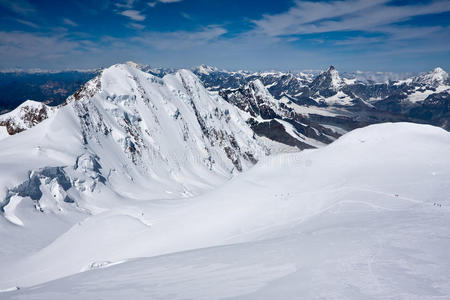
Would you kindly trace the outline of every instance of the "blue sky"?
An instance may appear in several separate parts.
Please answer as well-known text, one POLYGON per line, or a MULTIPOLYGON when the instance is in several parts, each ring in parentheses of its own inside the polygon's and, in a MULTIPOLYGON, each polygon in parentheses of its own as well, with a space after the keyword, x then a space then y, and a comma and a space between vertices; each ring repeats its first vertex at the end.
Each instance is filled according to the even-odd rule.
POLYGON ((428 70, 438 66, 450 70, 450 0, 408 1, 366 0, 330 1, 258 0, 125 0, 118 1, 100 0, 93 1, 15 0, 0 0, 0 69, 18 68, 67 69, 80 69, 101 67, 129 60, 154 66, 177 67, 188 67, 204 64, 230 69, 264 70, 269 69, 288 70, 323 69, 332 64, 342 71, 362 70, 373 71, 415 72, 428 70))

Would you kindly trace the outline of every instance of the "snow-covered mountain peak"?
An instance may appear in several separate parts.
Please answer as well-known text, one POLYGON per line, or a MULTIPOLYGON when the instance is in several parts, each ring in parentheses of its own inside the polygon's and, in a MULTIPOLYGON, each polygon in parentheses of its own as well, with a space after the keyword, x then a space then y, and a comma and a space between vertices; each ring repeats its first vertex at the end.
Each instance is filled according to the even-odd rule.
POLYGON ((330 96, 334 94, 342 88, 345 84, 344 80, 340 77, 338 71, 333 67, 335 66, 330 66, 327 71, 323 72, 317 76, 311 84, 311 89, 314 93, 318 93, 326 97, 330 96))
MULTIPOLYGON (((241 150, 253 157, 253 150, 247 147, 252 144, 257 148, 255 141, 248 140, 251 136, 251 130, 247 127, 247 136, 235 133, 245 130, 239 123, 243 122, 239 113, 236 109, 218 97, 211 94, 205 89, 200 81, 191 71, 182 69, 173 74, 165 75, 162 79, 147 73, 143 72, 128 64, 118 64, 104 70, 98 78, 101 88, 94 98, 87 100, 101 107, 98 111, 106 110, 107 119, 113 120, 113 124, 104 124, 113 131, 118 124, 126 138, 117 136, 116 142, 124 144, 123 151, 130 151, 133 160, 137 159, 149 148, 161 148, 164 143, 171 147, 178 141, 180 150, 187 147, 193 156, 198 155, 198 151, 202 152, 206 151, 205 156, 213 159, 212 164, 222 161, 221 172, 225 171, 227 162, 217 156, 214 160, 213 152, 225 151, 225 160, 229 155, 230 163, 238 170, 244 169, 246 164, 241 156, 241 150), (229 146, 229 142, 234 145, 229 146)), ((170 153, 174 150, 166 149, 165 153, 170 153)))
MULTIPOLYGON (((47 120, 20 134, 3 139, 0 154, 20 148, 20 156, 26 162, 15 170, 16 177, 9 177, 4 187, 7 194, 2 206, 7 206, 11 196, 21 192, 21 184, 36 183, 39 190, 59 189, 58 200, 51 200, 51 207, 65 207, 74 201, 82 208, 96 209, 98 203, 91 199, 93 193, 99 193, 99 189, 124 197, 155 199, 192 196, 230 178, 235 173, 248 169, 268 152, 267 147, 256 137, 246 121, 246 114, 216 95, 206 90, 199 80, 191 71, 183 70, 160 78, 139 70, 130 64, 118 64, 105 69, 96 77, 87 83, 52 114, 47 120), (54 176, 65 179, 60 183, 52 181, 54 176), (134 192, 131 196, 129 188, 132 184, 134 192), (45 179, 42 188, 39 178, 45 179), (27 175, 31 176, 24 182, 27 175)), ((33 195, 37 206, 44 211, 51 208, 41 201, 43 195, 33 195)))
POLYGON ((435 87, 446 83, 448 79, 448 74, 446 71, 439 67, 436 68, 430 72, 418 76, 412 81, 423 85, 429 85, 435 87))
POLYGON ((102 70, 97 76, 86 83, 75 93, 67 99, 66 103, 83 99, 89 99, 104 91, 106 96, 120 94, 125 94, 136 91, 138 85, 137 81, 139 76, 145 76, 147 81, 154 82, 152 83, 158 82, 162 85, 162 79, 149 73, 144 72, 139 68, 140 66, 132 62, 128 62, 121 64, 116 64, 102 70))
POLYGON ((255 93, 261 94, 268 95, 270 94, 267 89, 264 85, 260 79, 256 79, 252 81, 248 84, 249 87, 253 89, 255 93))
POLYGON ((273 109, 276 110, 280 107, 280 102, 274 98, 267 88, 265 86, 260 79, 255 79, 247 84, 246 87, 249 91, 260 103, 261 104, 259 105, 264 104, 273 109))
POLYGON ((255 79, 238 89, 229 89, 221 91, 220 95, 230 103, 231 103, 242 110, 249 113, 253 117, 260 117, 264 119, 269 119, 275 117, 277 111, 281 103, 275 99, 270 93, 261 81, 260 79, 255 79))
POLYGON ((210 73, 215 72, 219 70, 218 68, 202 64, 203 65, 201 65, 194 69, 197 73, 205 75, 209 75, 210 73))
POLYGON ((178 78, 180 80, 184 80, 193 84, 198 84, 202 85, 201 81, 200 80, 191 70, 187 69, 180 69, 178 70, 172 74, 165 75, 168 77, 173 76, 174 76, 178 78))
MULTIPOLYGON (((115 93, 128 92, 133 85, 136 72, 143 73, 139 68, 139 66, 133 62, 127 62, 122 64, 116 64, 104 69, 95 77, 84 84, 79 90, 69 97, 63 105, 74 101, 85 100, 89 99, 100 93, 104 90, 108 93, 113 94, 115 93)), ((150 74, 146 73, 149 76, 156 77, 150 74)))
POLYGON ((448 78, 448 74, 445 70, 440 67, 436 67, 432 72, 436 78, 438 78, 446 80, 448 78))

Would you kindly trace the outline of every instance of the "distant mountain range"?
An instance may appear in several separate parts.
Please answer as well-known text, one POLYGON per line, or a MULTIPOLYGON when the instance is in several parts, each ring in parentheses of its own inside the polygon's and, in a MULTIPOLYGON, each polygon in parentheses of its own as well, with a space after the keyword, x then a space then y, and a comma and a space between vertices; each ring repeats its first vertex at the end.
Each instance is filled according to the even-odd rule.
MULTIPOLYGON (((33 100, 46 103, 52 105, 56 105, 62 103, 70 95, 80 88, 82 84, 95 77, 101 69, 74 70, 54 71, 35 69, 28 70, 13 69, 9 70, 0 70, 0 113, 9 111, 15 108, 26 100, 33 100)), ((316 70, 309 70, 301 72, 255 72, 243 71, 235 72, 221 71, 216 68, 205 65, 192 69, 197 74, 210 74, 213 70, 216 75, 220 72, 224 72, 224 76, 228 78, 227 74, 235 74, 235 79, 240 75, 260 74, 267 73, 279 78, 282 73, 286 77, 293 78, 294 82, 299 78, 310 80, 322 71, 316 70)), ((367 72, 357 71, 344 73, 343 77, 356 80, 367 83, 380 83, 403 79, 413 76, 409 73, 375 72, 367 72)), ((161 77, 169 73, 173 73, 177 70, 173 68, 153 68, 149 66, 139 66, 136 64, 139 68, 152 74, 161 77)), ((237 87, 232 82, 234 79, 229 79, 232 86, 237 87)))
MULTIPOLYGON (((191 70, 208 90, 249 115, 246 121, 257 135, 282 144, 302 149, 313 148, 330 143, 342 134, 353 129, 376 123, 405 121, 430 124, 450 130, 450 116, 449 103, 450 83, 448 75, 443 69, 437 68, 429 72, 401 80, 381 83, 340 76, 339 72, 332 66, 327 70, 318 74, 299 72, 268 72, 228 71, 203 65, 191 70)), ((47 118, 53 110, 52 106, 64 103, 71 93, 75 97, 85 89, 83 82, 100 74, 101 70, 88 72, 43 73, 4 73, 1 81, 0 94, 3 111, 9 111, 24 99, 32 98, 47 105, 43 105, 32 101, 27 101, 11 112, 0 116, 0 126, 4 126, 9 134, 22 131, 47 118)), ((176 69, 160 68, 153 68, 129 62, 127 65, 159 78, 176 73, 176 69)))
POLYGON ((35 71, 31 72, 15 71, 10 71, 6 72, 0 72, 0 113, 9 111, 15 108, 27 100, 33 100, 41 102, 51 105, 58 105, 65 101, 67 97, 71 95, 89 80, 96 76, 99 71, 75 71, 53 72, 47 72, 35 71))
POLYGON ((448 75, 443 69, 437 68, 429 72, 402 80, 383 83, 368 83, 355 79, 342 78, 333 66, 316 76, 302 73, 295 74, 291 73, 273 72, 252 73, 244 72, 227 72, 208 67, 202 66, 195 69, 194 73, 202 80, 208 89, 225 94, 228 89, 239 89, 253 81, 259 80, 273 97, 288 104, 298 110, 308 111, 309 118, 324 125, 339 126, 346 130, 350 130, 364 125, 389 121, 407 121, 437 125, 446 129, 450 129, 449 101, 450 83, 448 75))

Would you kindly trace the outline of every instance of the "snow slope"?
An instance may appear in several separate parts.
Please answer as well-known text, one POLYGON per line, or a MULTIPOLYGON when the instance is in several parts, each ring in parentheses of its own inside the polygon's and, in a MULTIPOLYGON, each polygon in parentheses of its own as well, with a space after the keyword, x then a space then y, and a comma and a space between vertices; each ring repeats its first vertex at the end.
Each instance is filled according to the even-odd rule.
POLYGON ((42 248, 80 220, 122 204, 157 199, 174 199, 191 197, 214 187, 253 165, 257 160, 266 155, 267 145, 253 137, 253 132, 246 124, 241 112, 220 98, 209 93, 191 72, 183 70, 162 79, 140 71, 132 66, 126 64, 109 67, 72 96, 48 118, 28 130, 12 136, 6 136, 0 143, 0 235, 11 238, 11 244, 4 244, 0 251, 4 259, 1 264, 13 262, 16 256, 42 248), (21 244, 18 251, 16 242, 21 244), (22 226, 23 230, 15 227, 22 226))
MULTIPOLYGON (((450 133, 437 127, 404 123, 387 123, 354 130, 324 148, 268 157, 249 170, 215 189, 189 199, 114 202, 102 212, 84 218, 62 233, 52 233, 54 237, 46 246, 30 245, 28 252, 9 256, 9 263, 2 262, 0 274, 0 289, 7 290, 19 286, 20 290, 1 293, 2 299, 147 299, 271 299, 278 297, 287 299, 338 299, 443 299, 450 296, 449 240, 450 184, 450 133)), ((1 231, 2 240, 12 247, 20 247, 20 243, 1 231)), ((24 237, 35 229, 24 224, 19 233, 24 237)), ((33 232, 46 238, 47 232, 33 232)), ((39 222, 58 222, 50 218, 39 222)))
MULTIPOLYGON (((69 98, 66 104, 57 110, 55 114, 29 130, 3 140, 0 150, 0 168, 7 171, 0 174, 0 198, 5 206, 8 202, 8 196, 17 193, 23 183, 39 185, 37 177, 50 189, 55 176, 40 173, 56 172, 62 174, 53 188, 60 188, 65 175, 69 182, 61 193, 63 198, 67 195, 80 206, 88 198, 105 188, 112 191, 118 198, 127 197, 138 199, 143 193, 145 199, 166 198, 189 196, 215 185, 231 177, 233 173, 244 170, 253 165, 266 150, 253 136, 253 132, 246 124, 241 112, 217 96, 210 94, 190 71, 182 70, 172 75, 168 75, 161 79, 125 64, 110 67, 88 83, 78 92, 69 98), (40 170, 45 167, 60 168, 60 171, 40 170), (134 191, 128 190, 131 184, 134 191)), ((38 207, 41 199, 32 197, 38 207)), ((86 206, 92 206, 92 202, 87 201, 86 206)), ((82 207, 91 210, 95 207, 82 207)))

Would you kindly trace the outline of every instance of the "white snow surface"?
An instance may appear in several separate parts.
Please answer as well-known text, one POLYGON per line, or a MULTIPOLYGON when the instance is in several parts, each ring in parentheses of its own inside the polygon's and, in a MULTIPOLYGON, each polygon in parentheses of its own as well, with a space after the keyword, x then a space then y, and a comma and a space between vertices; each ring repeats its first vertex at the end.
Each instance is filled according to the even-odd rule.
POLYGON ((319 101, 323 101, 329 105, 352 105, 352 103, 353 99, 345 93, 341 91, 338 91, 335 95, 325 98, 326 97, 321 97, 319 101))
POLYGON ((446 85, 440 85, 436 88, 432 90, 428 89, 423 90, 423 89, 418 88, 417 87, 415 91, 408 95, 408 101, 414 103, 422 101, 432 94, 437 93, 439 93, 447 91, 447 93, 450 93, 450 86, 446 85))
POLYGON ((0 140, 1 140, 5 138, 10 136, 8 132, 7 133, 7 128, 4 126, 0 126, 0 140))
POLYGON ((77 97, 70 96, 67 105, 60 107, 53 116, 27 131, 3 139, 0 149, 0 199, 4 198, 7 189, 16 186, 26 179, 28 171, 50 166, 54 167, 61 166, 72 179, 76 188, 72 196, 82 202, 91 197, 96 200, 86 202, 84 209, 96 210, 97 203, 104 199, 95 195, 105 188, 113 192, 112 198, 154 199, 192 196, 200 191, 211 188, 235 174, 238 166, 244 170, 254 164, 246 158, 249 153, 257 159, 265 154, 264 146, 252 137, 253 133, 246 124, 241 112, 216 95, 210 94, 201 84, 197 77, 189 71, 181 70, 162 79, 140 71, 129 64, 119 64, 104 70, 101 75, 87 83, 77 97), (107 187, 97 183, 101 175, 107 180, 107 187), (96 160, 101 170, 92 170, 96 160))
MULTIPOLYGON (((30 114, 38 114, 41 109, 45 111, 47 117, 51 116, 56 112, 56 107, 47 106, 43 103, 31 100, 27 100, 20 105, 12 111, 4 114, 0 115, 0 123, 4 122, 9 121, 13 127, 23 130, 29 129, 39 123, 38 121, 33 119, 28 116, 30 114)), ((0 125, 0 140, 10 135, 6 132, 6 127, 0 125)))
POLYGON ((343 113, 342 111, 336 108, 324 108, 313 106, 309 106, 299 105, 291 101, 286 97, 283 96, 279 101, 284 104, 288 105, 296 112, 307 116, 313 114, 327 116, 336 116, 343 113))
MULTIPOLYGON (((165 185, 155 186, 149 177, 138 178, 132 173, 134 181, 112 176, 111 185, 96 189, 77 199, 80 206, 92 208, 89 214, 70 207, 75 204, 64 203, 64 213, 38 212, 32 207, 30 198, 13 201, 14 206, 8 211, 23 222, 19 227, 0 217, 1 254, 0 279, 0 299, 275 299, 445 299, 450 297, 450 239, 450 159, 450 133, 438 127, 405 123, 387 123, 354 130, 326 147, 301 152, 280 154, 261 159, 254 167, 211 189, 200 192, 194 197, 184 198, 173 190, 168 190, 173 197, 155 197, 165 185)), ((0 150, 0 169, 9 171, 0 173, 2 187, 8 186, 30 166, 73 164, 73 146, 81 140, 80 133, 69 135, 78 125, 73 115, 74 106, 68 105, 53 118, 25 132, 6 139, 0 150), (31 146, 39 144, 40 150, 11 151, 12 142, 31 146), (54 146, 59 137, 66 142, 54 146)), ((98 156, 103 168, 111 168, 114 160, 125 161, 119 151, 107 161, 105 152, 114 150, 115 144, 101 140, 105 153, 89 145, 98 156)), ((175 87, 164 91, 168 94, 187 92, 181 86, 183 72, 160 81, 154 83, 175 87)), ((109 83, 118 86, 113 77, 103 73, 102 90, 109 83)), ((126 102, 109 102, 110 109, 127 109, 126 102)), ((113 91, 117 97, 130 90, 125 85, 113 91)), ((84 169, 93 170, 87 158, 84 169)), ((107 109, 92 101, 103 113, 107 109)), ((123 172, 118 163, 116 173, 123 172)), ((198 166, 193 175, 204 168, 198 166)), ((104 120, 112 114, 103 114, 104 120)))

